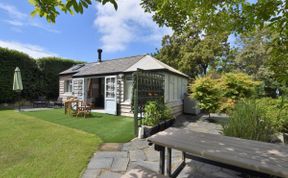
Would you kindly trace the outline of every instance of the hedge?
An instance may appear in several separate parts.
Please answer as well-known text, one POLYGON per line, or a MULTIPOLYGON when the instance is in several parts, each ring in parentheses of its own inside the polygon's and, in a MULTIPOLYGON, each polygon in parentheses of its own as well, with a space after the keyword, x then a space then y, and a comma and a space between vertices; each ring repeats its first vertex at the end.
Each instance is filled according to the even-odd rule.
POLYGON ((0 103, 8 103, 16 101, 18 95, 12 90, 13 86, 13 81, 14 71, 16 67, 20 67, 23 83, 23 90, 21 94, 22 99, 31 100, 37 99, 40 96, 45 96, 50 99, 56 99, 58 96, 58 91, 59 79, 58 74, 62 71, 69 68, 75 64, 80 63, 79 61, 67 60, 59 58, 44 58, 35 60, 26 54, 21 52, 0 47, 0 103))
POLYGON ((76 64, 81 63, 81 62, 65 59, 58 58, 54 57, 48 57, 46 58, 42 58, 37 60, 37 64, 42 74, 43 80, 44 81, 42 85, 43 87, 47 89, 42 90, 44 91, 43 95, 51 99, 55 99, 58 97, 59 93, 59 78, 58 74, 63 71, 67 69, 76 64))

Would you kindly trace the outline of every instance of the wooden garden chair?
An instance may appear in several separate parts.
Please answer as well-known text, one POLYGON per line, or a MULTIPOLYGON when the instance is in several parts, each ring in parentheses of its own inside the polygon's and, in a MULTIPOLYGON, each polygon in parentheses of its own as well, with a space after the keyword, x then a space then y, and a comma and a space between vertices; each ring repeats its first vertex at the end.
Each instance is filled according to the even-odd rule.
POLYGON ((83 115, 85 119, 87 117, 85 116, 90 116, 91 114, 91 106, 89 105, 85 102, 82 101, 78 103, 78 109, 76 117, 80 116, 78 115, 83 115))

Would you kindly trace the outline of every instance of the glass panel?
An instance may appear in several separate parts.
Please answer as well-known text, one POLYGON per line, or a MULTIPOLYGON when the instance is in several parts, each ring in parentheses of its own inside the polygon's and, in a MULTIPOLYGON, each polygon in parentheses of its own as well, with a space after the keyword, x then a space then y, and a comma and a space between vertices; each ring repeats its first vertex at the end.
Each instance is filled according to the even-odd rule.
POLYGON ((114 78, 106 78, 106 97, 109 98, 115 98, 115 92, 116 88, 115 87, 115 83, 116 79, 114 78))
POLYGON ((66 80, 64 83, 64 92, 72 92, 72 80, 66 80))

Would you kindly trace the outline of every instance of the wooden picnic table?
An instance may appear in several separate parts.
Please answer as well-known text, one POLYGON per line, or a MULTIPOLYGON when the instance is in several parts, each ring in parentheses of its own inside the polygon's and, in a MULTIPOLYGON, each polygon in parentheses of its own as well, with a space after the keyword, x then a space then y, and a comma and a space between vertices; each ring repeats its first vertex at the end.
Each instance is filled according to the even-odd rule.
POLYGON ((188 129, 170 128, 148 138, 148 141, 154 144, 157 151, 160 151, 160 173, 164 175, 165 159, 165 147, 168 154, 166 162, 166 174, 171 177, 176 177, 185 166, 185 158, 188 158, 211 164, 254 175, 261 175, 261 177, 269 177, 270 175, 288 178, 288 146, 278 144, 274 144, 225 136, 220 135, 197 132, 188 129), (179 167, 171 175, 171 149, 176 149, 183 152, 183 160, 179 167))

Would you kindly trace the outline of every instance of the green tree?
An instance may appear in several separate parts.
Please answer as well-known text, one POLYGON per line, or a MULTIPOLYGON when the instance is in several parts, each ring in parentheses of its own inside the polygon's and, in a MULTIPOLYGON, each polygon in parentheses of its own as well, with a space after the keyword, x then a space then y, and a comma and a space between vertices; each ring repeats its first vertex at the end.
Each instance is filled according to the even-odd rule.
MULTIPOLYGON (((59 12, 69 13, 74 16, 74 13, 80 13, 82 14, 85 8, 87 8, 92 4, 92 0, 27 0, 34 6, 34 10, 31 13, 32 16, 38 15, 47 19, 48 22, 52 22, 55 23, 57 16, 61 13, 59 12)), ((95 0, 95 1, 103 4, 104 5, 109 2, 113 4, 115 9, 117 10, 118 6, 116 0, 95 0)))
POLYGON ((146 11, 154 14, 153 19, 161 26, 165 25, 171 27, 176 31, 182 31, 188 23, 196 24, 201 29, 207 31, 216 31, 220 32, 224 31, 235 32, 241 32, 255 28, 255 26, 264 26, 265 24, 269 24, 274 27, 275 30, 279 32, 284 32, 287 28, 287 19, 288 15, 287 8, 287 1, 277 0, 257 0, 255 3, 248 0, 224 0, 220 1, 202 0, 170 0, 172 1, 164 0, 142 0, 142 5, 146 11))
MULTIPOLYGON (((255 3, 248 0, 235 0, 231 1, 225 0, 221 1, 201 0, 177 0, 179 1, 171 0, 172 1, 164 0, 142 0, 142 5, 147 12, 153 13, 153 19, 161 26, 168 26, 177 32, 183 32, 188 24, 192 24, 205 33, 218 33, 227 32, 227 35, 234 33, 238 35, 256 30, 260 30, 269 26, 270 30, 275 34, 272 40, 269 44, 269 52, 270 56, 267 62, 270 64, 270 68, 275 74, 276 79, 287 85, 288 81, 287 73, 288 69, 287 59, 288 53, 288 30, 287 19, 288 21, 287 1, 279 0, 257 0, 255 3)), ((229 63, 223 63, 228 65, 231 61, 226 61, 229 63)), ((257 48, 257 50, 261 50, 261 48, 257 48)))
POLYGON ((212 75, 208 75, 206 76, 197 78, 190 86, 190 90, 192 91, 191 97, 195 99, 199 102, 198 104, 199 108, 209 113, 209 118, 211 113, 215 112, 219 109, 220 105, 221 93, 221 89, 219 85, 218 84, 218 80, 212 78, 212 75))
POLYGON ((256 75, 261 67, 264 67, 265 64, 269 58, 269 56, 267 52, 267 46, 270 41, 271 43, 271 31, 269 31, 269 27, 265 29, 261 30, 255 30, 251 32, 247 33, 242 33, 240 36, 240 46, 238 49, 238 54, 235 56, 236 68, 248 74, 249 75, 256 75))
POLYGON ((186 28, 186 32, 178 33, 177 32, 170 36, 165 36, 162 41, 162 48, 156 53, 156 57, 168 64, 193 77, 204 75, 206 75, 209 69, 216 70, 218 62, 222 59, 228 54, 229 50, 229 46, 227 42, 226 34, 204 34, 199 30, 192 27, 186 28))
POLYGON ((264 82, 264 91, 267 96, 276 97, 276 89, 281 86, 281 82, 280 77, 284 78, 288 73, 284 71, 288 68, 288 64, 285 59, 285 51, 279 53, 283 55, 278 56, 275 54, 276 50, 282 49, 284 47, 280 45, 276 48, 269 47, 275 43, 274 38, 278 35, 269 28, 270 27, 266 27, 261 30, 256 30, 246 33, 242 33, 240 36, 240 46, 235 54, 235 59, 233 65, 235 70, 241 71, 253 76, 256 80, 260 80, 264 82), (277 57, 277 59, 273 58, 277 57))

